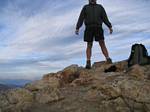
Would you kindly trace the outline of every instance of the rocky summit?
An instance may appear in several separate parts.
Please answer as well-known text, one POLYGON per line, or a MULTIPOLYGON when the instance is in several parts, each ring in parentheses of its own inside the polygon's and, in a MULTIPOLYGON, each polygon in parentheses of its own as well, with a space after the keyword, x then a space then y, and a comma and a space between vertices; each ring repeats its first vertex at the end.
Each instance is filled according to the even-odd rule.
POLYGON ((31 83, 26 84, 23 88, 13 89, 0 93, 0 112, 150 112, 150 65, 141 66, 135 65, 129 68, 127 66, 127 61, 120 61, 122 62, 117 62, 113 64, 108 64, 104 62, 96 62, 92 65, 92 69, 88 70, 84 68, 77 65, 72 65, 67 67, 61 71, 59 71, 56 73, 51 73, 44 75, 42 79, 31 83))

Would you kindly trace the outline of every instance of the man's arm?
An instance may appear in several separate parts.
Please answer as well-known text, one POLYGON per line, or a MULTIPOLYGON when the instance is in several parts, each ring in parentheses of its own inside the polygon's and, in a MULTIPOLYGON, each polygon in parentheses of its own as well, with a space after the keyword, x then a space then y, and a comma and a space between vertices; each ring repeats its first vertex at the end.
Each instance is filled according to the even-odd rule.
POLYGON ((112 25, 109 20, 106 13, 105 9, 102 7, 102 19, 105 24, 106 24, 110 31, 110 33, 111 35, 113 31, 112 26, 112 25))
POLYGON ((78 19, 78 21, 76 25, 76 29, 75 33, 78 34, 79 32, 80 27, 84 24, 83 23, 85 16, 85 6, 84 6, 81 11, 80 15, 78 19))

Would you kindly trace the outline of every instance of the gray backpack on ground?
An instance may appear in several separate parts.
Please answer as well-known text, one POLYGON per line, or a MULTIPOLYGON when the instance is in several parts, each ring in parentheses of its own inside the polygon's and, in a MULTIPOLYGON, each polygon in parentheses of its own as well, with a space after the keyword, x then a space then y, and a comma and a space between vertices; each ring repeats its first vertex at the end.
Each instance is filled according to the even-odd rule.
POLYGON ((132 67, 130 66, 137 64, 141 65, 145 65, 150 64, 150 56, 148 56, 148 54, 147 50, 143 44, 134 44, 133 46, 132 44, 131 52, 130 56, 128 60, 128 67, 132 67))

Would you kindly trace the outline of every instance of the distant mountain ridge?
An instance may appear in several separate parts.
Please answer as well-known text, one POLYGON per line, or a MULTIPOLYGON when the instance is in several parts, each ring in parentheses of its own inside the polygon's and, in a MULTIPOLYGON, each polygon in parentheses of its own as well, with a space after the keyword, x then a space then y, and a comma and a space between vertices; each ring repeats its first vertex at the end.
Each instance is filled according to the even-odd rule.
POLYGON ((33 81, 29 80, 17 80, 13 79, 15 80, 11 80, 7 79, 9 80, 0 80, 0 91, 3 91, 16 88, 21 88, 22 87, 26 84, 33 81))
POLYGON ((0 92, 2 90, 6 90, 12 88, 8 86, 3 84, 0 84, 0 92))
POLYGON ((15 85, 10 85, 0 84, 0 91, 4 91, 9 89, 20 88, 23 86, 15 85))
POLYGON ((5 85, 12 86, 12 85, 16 87, 16 86, 20 86, 18 87, 23 86, 28 83, 33 82, 31 80, 19 79, 0 79, 0 84, 5 85))
POLYGON ((33 82, 30 80, 22 80, 24 79, 20 80, 18 80, 12 79, 14 80, 10 79, 6 79, 8 80, 0 80, 0 91, 5 91, 10 89, 19 88, 23 87, 24 85, 30 82, 33 82))

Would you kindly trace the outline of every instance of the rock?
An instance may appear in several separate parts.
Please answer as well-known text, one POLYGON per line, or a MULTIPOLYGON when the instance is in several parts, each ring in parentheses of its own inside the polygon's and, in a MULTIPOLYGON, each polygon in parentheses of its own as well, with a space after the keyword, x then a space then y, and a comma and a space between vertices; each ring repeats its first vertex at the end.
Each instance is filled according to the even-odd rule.
POLYGON ((121 61, 113 64, 115 65, 117 69, 116 72, 125 72, 126 71, 128 67, 128 63, 127 60, 123 60, 125 61, 121 61))
POLYGON ((90 90, 85 94, 84 99, 86 101, 91 102, 95 102, 99 103, 106 99, 108 97, 106 95, 102 94, 102 92, 95 89, 91 90, 90 90))
POLYGON ((122 98, 118 97, 118 98, 111 100, 102 101, 102 103, 100 105, 101 111, 104 112, 131 112, 130 109, 126 104, 122 98))
POLYGON ((112 75, 109 75, 108 74, 107 72, 107 74, 105 74, 109 76, 106 76, 105 77, 105 81, 109 82, 118 83, 116 82, 121 81, 125 78, 124 77, 128 76, 122 73, 116 72, 118 73, 109 73, 110 74, 112 75))
POLYGON ((48 87, 49 83, 48 86, 46 82, 45 84, 45 81, 41 80, 37 81, 34 81, 36 82, 30 83, 25 85, 25 88, 31 91, 38 91, 46 87, 48 87))
POLYGON ((145 104, 145 108, 146 112, 150 112, 150 104, 145 104))
POLYGON ((47 103, 50 103, 58 101, 64 99, 64 98, 61 94, 59 90, 56 88, 48 88, 40 90, 38 93, 36 93, 35 97, 36 95, 36 101, 40 103, 45 103, 43 104, 47 103))
POLYGON ((83 86, 86 85, 84 86, 91 84, 92 84, 93 78, 77 78, 79 79, 75 79, 70 85, 75 86, 83 86))
POLYGON ((47 81, 51 80, 51 78, 56 76, 56 73, 48 73, 50 74, 45 74, 42 79, 43 80, 47 81))
POLYGON ((32 83, 26 85, 25 88, 31 91, 36 91, 40 90, 44 88, 59 88, 61 85, 60 86, 61 82, 60 84, 60 79, 59 79, 55 77, 47 77, 49 78, 44 77, 42 80, 36 81, 32 83))
POLYGON ((67 83, 65 84, 70 83, 74 80, 78 78, 79 78, 78 67, 78 65, 72 65, 66 68, 62 71, 61 76, 62 81, 64 81, 64 83, 67 83))
POLYGON ((8 99, 7 101, 7 97, 5 93, 1 93, 0 96, 0 107, 1 109, 8 106, 9 104, 8 99))
POLYGON ((150 96, 149 98, 150 92, 150 82, 139 81, 135 80, 128 80, 126 79, 122 81, 120 85, 121 92, 123 97, 134 100, 134 101, 144 103, 150 103, 150 96))
POLYGON ((0 103, 1 103, 0 107, 2 111, 3 112, 22 112, 22 109, 27 108, 29 108, 34 100, 34 98, 33 94, 29 91, 25 89, 21 88, 23 89, 19 88, 21 89, 16 89, 10 90, 6 92, 5 91, 5 95, 0 94, 0 99, 1 97, 0 103))
POLYGON ((109 72, 121 72, 119 73, 124 72, 127 70, 128 66, 128 62, 125 60, 126 61, 117 62, 111 65, 109 68, 105 69, 104 73, 105 71, 106 73, 109 72))
POLYGON ((150 80, 150 74, 148 74, 147 79, 150 80))
POLYGON ((145 76, 144 69, 139 65, 135 65, 130 68, 129 69, 127 73, 131 76, 132 76, 137 79, 142 80, 146 77, 145 76))
POLYGON ((23 112, 27 109, 31 107, 33 104, 32 102, 21 102, 23 103, 18 103, 15 107, 11 107, 10 110, 13 112, 23 112))
POLYGON ((121 95, 121 91, 119 87, 115 86, 112 84, 105 82, 106 83, 97 82, 96 84, 95 82, 95 86, 94 84, 92 88, 94 88, 98 91, 100 91, 103 95, 107 96, 107 99, 110 99, 118 97, 121 95))
POLYGON ((150 74, 150 65, 142 66, 137 65, 130 67, 132 68, 127 68, 127 61, 122 61, 117 63, 109 64, 102 62, 97 62, 93 64, 92 69, 88 70, 82 67, 78 67, 78 65, 72 65, 56 73, 51 73, 44 75, 42 79, 33 82, 26 85, 22 88, 18 89, 14 89, 0 93, 0 111, 5 112, 64 112, 150 112, 150 96, 149 98, 150 92, 150 82, 149 78, 150 74), (114 67, 116 68, 112 71, 105 73, 104 71, 114 67))
POLYGON ((139 112, 148 112, 145 104, 144 103, 140 103, 130 99, 123 98, 123 99, 126 104, 130 109, 130 111, 139 112))
POLYGON ((94 62, 94 65, 93 63, 92 68, 98 70, 100 72, 104 72, 106 68, 107 70, 111 65, 112 67, 112 64, 108 64, 104 61, 100 61, 102 62, 94 62))
POLYGON ((79 78, 78 78, 73 81, 72 82, 70 85, 75 86, 85 86, 93 83, 93 79, 94 81, 95 79, 96 78, 92 77, 92 73, 91 73, 88 71, 84 69, 80 68, 80 70, 78 70, 79 78))
POLYGON ((111 72, 116 72, 117 71, 117 67, 114 65, 113 65, 107 69, 106 68, 104 72, 106 73, 111 72))
POLYGON ((13 89, 15 90, 10 90, 7 94, 7 98, 10 104, 14 104, 26 102, 33 102, 34 98, 33 94, 29 91, 26 89, 13 89))
POLYGON ((78 70, 79 78, 88 78, 92 77, 93 73, 93 71, 89 71, 89 70, 83 68, 79 68, 78 70))

